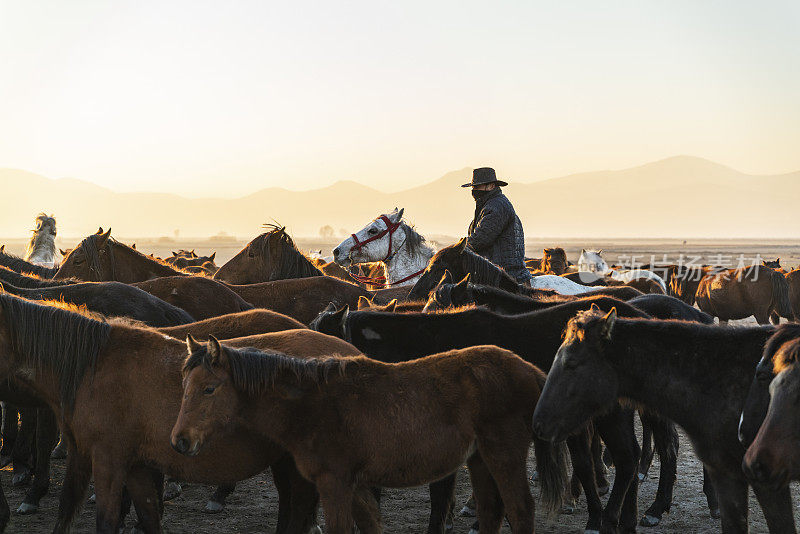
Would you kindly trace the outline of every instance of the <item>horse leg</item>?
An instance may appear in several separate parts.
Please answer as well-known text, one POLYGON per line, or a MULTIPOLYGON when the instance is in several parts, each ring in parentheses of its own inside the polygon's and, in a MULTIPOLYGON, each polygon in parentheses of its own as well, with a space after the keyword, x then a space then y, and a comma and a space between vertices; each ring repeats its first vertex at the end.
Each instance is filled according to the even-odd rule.
POLYGON ((38 511, 40 499, 48 492, 50 481, 50 453, 58 437, 59 430, 56 422, 55 415, 49 408, 42 408, 37 410, 37 424, 35 441, 36 445, 35 460, 35 470, 33 482, 23 501, 17 510, 18 514, 31 514, 38 511))
POLYGON ((717 474, 709 470, 716 493, 719 499, 722 522, 722 531, 727 534, 746 534, 748 530, 748 484, 740 478, 724 473, 717 474))
MULTIPOLYGON (((526 463, 528 451, 530 445, 525 439, 515 441, 498 439, 493 437, 487 438, 479 438, 479 448, 481 456, 497 485, 513 534, 534 534, 534 501, 530 491, 526 469, 526 463)), ((500 432, 496 436, 506 436, 511 434, 500 432)))
POLYGON ((653 437, 652 419, 640 411, 639 415, 642 427, 642 450, 640 459, 638 476, 640 482, 645 480, 652 464, 655 451, 653 447, 652 437, 653 437))
POLYGON ((279 496, 279 503, 278 524, 276 528, 276 534, 307 534, 313 529, 318 529, 316 522, 316 512, 319 502, 319 495, 315 486, 299 474, 292 458, 287 455, 271 465, 273 477, 279 496))
POLYGON ((679 440, 675 425, 671 422, 653 415, 647 414, 643 418, 651 419, 650 424, 653 431, 653 436, 660 460, 660 471, 659 482, 655 500, 645 513, 640 522, 641 526, 654 526, 660 523, 663 514, 669 512, 672 503, 674 486, 677 476, 677 459, 679 440))
MULTIPOLYGON (((479 453, 475 453, 467 460, 476 508, 481 534, 499 534, 502 522, 504 506, 497 485, 488 468, 479 453)), ((469 534, 477 531, 475 524, 469 534)))
POLYGON ((608 470, 604 457, 602 440, 595 430, 592 431, 591 445, 592 457, 594 465, 596 483, 599 495, 605 495, 609 490, 610 485, 607 479, 608 470))
POLYGON ((0 532, 4 531, 10 519, 11 513, 7 499, 4 492, 2 488, 2 484, 0 484, 0 532))
POLYGON ((75 516, 82 507, 91 477, 91 463, 90 459, 78 453, 71 440, 67 439, 68 452, 66 470, 59 500, 58 518, 53 533, 59 534, 68 532, 75 516))
POLYGON ((114 458, 114 454, 95 454, 92 460, 92 472, 94 480, 96 499, 96 530, 98 534, 115 534, 120 525, 121 508, 125 478, 125 473, 121 464, 122 458, 114 458))
POLYGON ((316 485, 320 495, 325 519, 325 534, 352 534, 353 528, 353 509, 355 489, 351 482, 335 476, 331 473, 326 473, 316 479, 316 485))
POLYGON ((638 483, 637 469, 639 461, 640 449, 633 428, 633 411, 629 409, 622 409, 618 404, 611 412, 596 419, 596 427, 611 454, 616 470, 616 474, 611 492, 604 511, 602 532, 614 532, 618 525, 621 531, 630 532, 635 532, 638 521, 637 501, 638 483))
POLYGON ((236 484, 226 484, 215 487, 215 490, 209 498, 202 512, 213 514, 218 513, 224 510, 227 497, 235 490, 236 484))
POLYGON ((711 518, 717 519, 721 517, 721 515, 718 497, 710 476, 705 466, 703 468, 703 492, 706 496, 711 518))
POLYGON ((7 402, 2 402, 2 409, 3 416, 2 425, 2 435, 3 441, 0 450, 0 468, 4 467, 10 464, 12 460, 12 453, 18 433, 18 424, 19 424, 17 408, 7 402))
POLYGON ((574 473, 582 485, 587 498, 588 520, 585 529, 586 533, 599 532, 602 521, 602 505, 600 500, 594 475, 594 469, 590 443, 591 439, 586 431, 579 435, 568 437, 567 442, 571 456, 574 473))
POLYGON ((133 501, 138 517, 137 527, 148 533, 161 533, 162 498, 159 494, 159 487, 158 478, 164 476, 155 470, 139 465, 131 467, 126 476, 126 487, 133 501))
POLYGON ((32 473, 31 459, 36 430, 36 414, 37 410, 34 408, 19 408, 20 420, 20 429, 12 452, 13 466, 12 487, 17 487, 25 485, 31 481, 32 473))
POLYGON ((362 486, 357 488, 354 495, 353 506, 353 517, 359 532, 362 534, 381 534, 383 530, 381 524, 381 519, 379 507, 372 488, 362 486))
POLYGON ((451 510, 454 503, 454 497, 456 481, 456 472, 438 481, 434 482, 429 485, 430 498, 431 502, 431 510, 429 519, 428 534, 443 534, 448 528, 448 518, 451 519, 450 528, 452 528, 452 519, 450 516, 451 510))
POLYGON ((792 509, 792 502, 789 485, 777 490, 758 484, 753 484, 752 486, 757 499, 764 513, 768 526, 769 532, 796 533, 796 531, 792 509))

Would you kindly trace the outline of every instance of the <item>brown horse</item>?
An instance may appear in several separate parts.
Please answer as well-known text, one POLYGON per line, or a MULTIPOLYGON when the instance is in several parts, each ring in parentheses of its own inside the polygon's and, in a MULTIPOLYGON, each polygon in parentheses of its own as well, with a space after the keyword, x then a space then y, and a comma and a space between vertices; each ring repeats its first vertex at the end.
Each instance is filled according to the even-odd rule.
POLYGON ((331 301, 339 308, 348 305, 355 310, 360 296, 372 297, 371 293, 364 289, 336 278, 324 276, 306 278, 281 280, 254 284, 240 285, 226 284, 226 286, 235 292, 245 300, 257 307, 270 309, 294 318, 303 323, 307 324, 317 316, 331 301))
MULTIPOLYGON (((128 488, 146 532, 160 532, 160 498, 157 481, 161 472, 186 480, 212 484, 230 484, 250 477, 272 465, 282 501, 291 490, 292 513, 281 505, 278 531, 304 533, 310 528, 317 499, 314 487, 297 476, 292 463, 283 450, 272 442, 253 435, 225 436, 191 460, 177 453, 169 446, 169 432, 178 415, 182 393, 181 373, 187 345, 154 330, 100 322, 69 311, 43 306, 7 295, 0 295, 0 372, 5 375, 12 372, 54 410, 60 419, 63 431, 70 437, 67 469, 55 532, 65 532, 83 501, 89 479, 93 475, 97 499, 97 532, 116 532, 119 524, 120 502, 123 486, 128 488)), ((288 340, 277 341, 277 334, 248 339, 247 344, 266 350, 278 346, 299 357, 320 356, 328 353, 331 340, 327 337, 315 345, 291 332, 288 340), (308 347, 323 347, 323 352, 312 352, 308 347)))
POLYGON ((800 318, 800 268, 792 270, 784 275, 787 281, 789 288, 789 298, 793 313, 795 318, 800 318))
POLYGON ((318 267, 324 275, 338 278, 363 287, 370 289, 380 288, 382 286, 374 286, 366 284, 363 284, 357 280, 345 269, 340 265, 334 262, 327 262, 318 267))
POLYGON ((768 411, 755 439, 748 449, 743 462, 743 468, 748 477, 752 480, 778 487, 787 486, 790 481, 800 479, 800 412, 797 408, 797 400, 800 395, 800 366, 797 361, 800 354, 800 339, 795 339, 782 345, 773 357, 773 368, 775 376, 769 386, 770 398, 768 411))
POLYGON ((560 247, 548 248, 543 249, 543 258, 536 260, 526 260, 526 267, 537 274, 546 274, 561 275, 566 273, 569 263, 564 249, 560 247))
POLYGON ((772 269, 763 265, 756 266, 707 274, 700 282, 696 295, 697 304, 701 310, 720 319, 723 324, 732 319, 742 319, 754 315, 759 324, 769 324, 770 315, 774 311, 784 317, 793 317, 789 296, 789 287, 785 277, 772 269))
POLYGON ((54 278, 77 278, 87 281, 109 281, 113 280, 128 283, 138 282, 160 277, 183 276, 189 276, 189 274, 152 257, 143 254, 134 249, 111 238, 111 228, 107 232, 90 235, 77 245, 63 261, 54 278))
MULTIPOLYGON (((543 373, 509 351, 492 346, 470 347, 399 364, 388 364, 362 357, 347 359, 298 360, 281 354, 225 348, 211 337, 205 349, 191 352, 185 363, 185 396, 172 433, 172 444, 179 452, 194 457, 232 431, 233 420, 242 420, 253 435, 273 438, 291 453, 301 474, 315 484, 321 496, 328 534, 351 534, 353 521, 352 510, 357 490, 365 486, 406 487, 437 480, 457 469, 466 460, 469 467, 482 532, 499 533, 504 510, 514 533, 533 533, 534 507, 526 474, 526 460, 532 437, 530 420, 545 378, 543 373), (313 423, 297 426, 298 419, 313 423)), ((560 502, 566 480, 565 447, 554 447, 539 440, 534 441, 543 497, 551 512, 560 502)))
POLYGON ((307 328, 304 324, 285 315, 267 309, 254 309, 248 311, 224 315, 184 325, 173 327, 168 327, 157 329, 162 333, 178 339, 184 339, 190 334, 196 338, 205 339, 211 334, 220 339, 227 339, 258 334, 301 328, 307 328))
POLYGON ((254 307, 233 291, 218 281, 199 276, 169 276, 130 284, 184 310, 198 320, 249 310, 254 307))

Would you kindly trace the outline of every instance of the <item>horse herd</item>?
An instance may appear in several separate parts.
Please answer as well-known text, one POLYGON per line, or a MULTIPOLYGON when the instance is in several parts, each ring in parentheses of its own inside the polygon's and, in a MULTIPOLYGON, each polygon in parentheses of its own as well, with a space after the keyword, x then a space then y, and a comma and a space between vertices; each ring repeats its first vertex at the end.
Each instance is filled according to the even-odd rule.
MULTIPOLYGON (((218 269, 211 256, 181 250, 163 261, 117 241, 101 228, 55 262, 56 220, 40 215, 25 259, 0 251, 0 398, 4 403, 2 463, 14 465, 13 485, 32 483, 16 513, 35 513, 49 486, 51 453, 67 457, 54 532, 68 532, 94 481, 97 532, 117 532, 133 504, 139 530, 160 533, 165 500, 178 494, 183 480, 216 486, 204 510, 219 513, 237 483, 270 468, 279 497, 277 533, 318 533, 317 510, 321 503, 326 533, 381 533, 380 488, 430 485, 429 533, 441 534, 454 527, 456 472, 466 463, 473 493, 461 513, 476 516, 473 531, 498 533, 505 518, 515 534, 534 532, 534 501, 525 463, 532 443, 541 503, 551 520, 584 493, 587 510, 586 532, 631 532, 658 524, 673 503, 680 425, 703 464, 704 490, 711 516, 721 518, 722 532, 748 532, 748 489, 752 486, 771 532, 795 532, 789 483, 800 476, 800 385, 797 271, 783 273, 777 263, 726 271, 709 266, 649 265, 627 270, 607 265, 599 251, 584 251, 574 266, 561 248, 548 248, 541 259, 527 260, 533 283, 521 286, 497 266, 472 252, 464 240, 436 251, 396 210, 380 216, 336 246, 330 262, 301 253, 283 227, 271 226, 218 269), (658 493, 642 515, 638 510, 638 485, 659 453, 658 493), (760 325, 731 327, 721 323, 754 315, 760 325), (642 426, 641 446, 633 427, 637 414, 642 426), (611 464, 616 469, 612 484, 606 479, 611 464)), ((5 528, 12 514, 0 486, 0 527, 5 528)))

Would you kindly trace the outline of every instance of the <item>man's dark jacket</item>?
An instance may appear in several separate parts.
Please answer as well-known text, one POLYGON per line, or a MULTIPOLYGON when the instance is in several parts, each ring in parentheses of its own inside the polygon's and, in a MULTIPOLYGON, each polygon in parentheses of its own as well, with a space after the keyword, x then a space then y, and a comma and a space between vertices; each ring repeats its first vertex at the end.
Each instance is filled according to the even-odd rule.
POLYGON ((530 275, 524 263, 525 245, 522 225, 514 210, 513 206, 498 186, 476 202, 475 216, 469 227, 468 245, 472 250, 488 259, 501 267, 520 283, 530 281, 530 275))

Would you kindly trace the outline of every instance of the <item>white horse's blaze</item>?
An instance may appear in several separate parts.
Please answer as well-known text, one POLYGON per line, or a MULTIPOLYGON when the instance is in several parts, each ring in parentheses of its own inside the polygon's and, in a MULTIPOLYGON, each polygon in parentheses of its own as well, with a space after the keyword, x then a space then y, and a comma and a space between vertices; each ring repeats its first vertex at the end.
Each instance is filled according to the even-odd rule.
POLYGON ((658 275, 648 270, 639 269, 625 270, 619 271, 610 269, 607 263, 601 256, 602 251, 588 250, 584 249, 581 254, 578 263, 579 272, 584 271, 593 272, 602 275, 608 275, 612 278, 627 283, 637 279, 644 278, 652 280, 658 283, 661 287, 664 293, 668 293, 665 281, 658 275))
POLYGON ((602 286, 595 287, 582 285, 560 276, 554 275, 542 275, 533 277, 531 287, 535 289, 550 289, 564 295, 576 295, 596 291, 602 288, 602 286))
POLYGON ((352 264, 375 262, 383 262, 388 285, 413 285, 419 278, 433 255, 434 250, 421 241, 414 247, 409 246, 407 232, 414 232, 402 221, 403 209, 382 215, 390 221, 392 226, 399 225, 393 234, 388 233, 377 239, 369 240, 387 229, 387 224, 380 216, 354 234, 358 242, 351 236, 342 241, 335 249, 334 261, 343 266, 348 267, 352 264))

